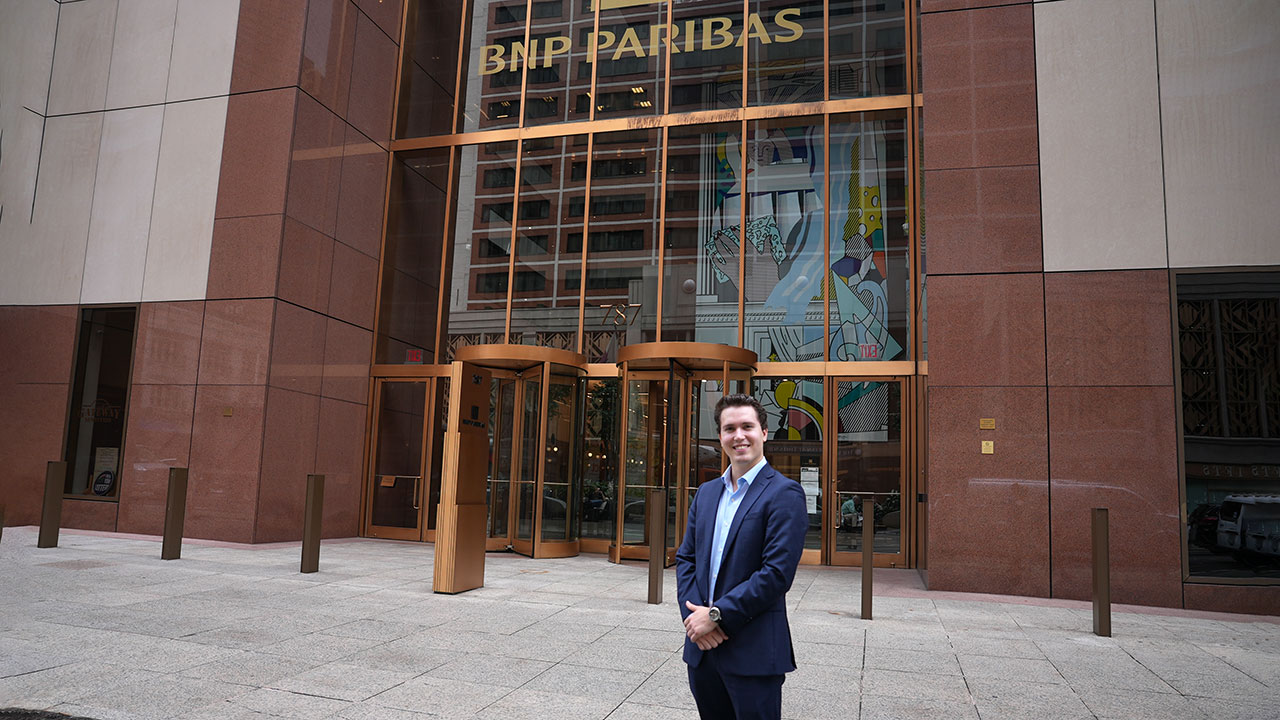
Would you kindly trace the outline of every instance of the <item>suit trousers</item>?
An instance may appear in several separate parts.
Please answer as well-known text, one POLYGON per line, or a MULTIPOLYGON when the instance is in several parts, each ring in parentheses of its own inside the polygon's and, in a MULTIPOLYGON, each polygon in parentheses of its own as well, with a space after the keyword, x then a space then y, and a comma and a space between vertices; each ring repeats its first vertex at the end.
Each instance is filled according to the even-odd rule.
POLYGON ((779 720, 781 716, 783 675, 747 676, 723 673, 719 667, 715 649, 703 654, 701 661, 697 666, 688 666, 690 687, 702 720, 779 720))

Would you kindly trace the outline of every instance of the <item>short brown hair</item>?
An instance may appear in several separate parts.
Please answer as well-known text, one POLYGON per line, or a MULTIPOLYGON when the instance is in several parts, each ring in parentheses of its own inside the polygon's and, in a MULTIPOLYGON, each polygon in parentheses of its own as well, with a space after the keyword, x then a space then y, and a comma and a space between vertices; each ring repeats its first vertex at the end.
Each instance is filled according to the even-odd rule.
POLYGON ((752 396, 741 393, 724 394, 717 402, 714 409, 714 419, 719 433, 721 413, 725 409, 731 407, 751 407, 755 409, 761 429, 766 428, 766 414, 762 405, 752 396))

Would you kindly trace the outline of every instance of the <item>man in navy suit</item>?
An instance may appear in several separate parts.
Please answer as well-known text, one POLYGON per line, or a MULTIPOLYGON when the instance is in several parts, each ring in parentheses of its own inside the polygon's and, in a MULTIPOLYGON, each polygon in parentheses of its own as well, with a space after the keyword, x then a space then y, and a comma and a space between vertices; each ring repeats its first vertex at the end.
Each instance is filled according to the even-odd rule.
POLYGON ((683 657, 688 666, 690 686, 702 718, 781 718, 781 690, 786 673, 796 669, 784 598, 792 583, 801 554, 808 525, 805 496, 799 484, 773 469, 764 459, 763 446, 767 433, 763 408, 752 396, 730 393, 717 402, 715 414, 721 445, 732 461, 722 477, 700 486, 690 506, 685 536, 677 553, 678 601, 687 635, 683 657))

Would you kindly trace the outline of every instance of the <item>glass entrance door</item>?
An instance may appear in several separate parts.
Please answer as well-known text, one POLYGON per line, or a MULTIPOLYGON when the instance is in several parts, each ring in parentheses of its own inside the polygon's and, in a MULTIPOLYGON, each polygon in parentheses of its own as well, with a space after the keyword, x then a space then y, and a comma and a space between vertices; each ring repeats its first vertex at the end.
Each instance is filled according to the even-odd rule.
POLYGON ((902 379, 867 380, 836 377, 834 384, 835 427, 831 478, 827 495, 831 499, 827 538, 829 562, 834 565, 861 565, 864 526, 870 524, 873 530, 873 549, 876 566, 906 567, 903 502, 906 479, 904 456, 903 409, 904 391, 902 379), (869 518, 863 511, 863 500, 873 500, 874 510, 869 518))
MULTIPOLYGON (((585 385, 576 366, 552 361, 539 362, 520 357, 521 370, 504 367, 489 368, 492 376, 488 425, 489 446, 486 494, 488 509, 486 549, 491 551, 510 550, 535 558, 575 556, 579 550, 580 510, 584 393, 585 385)), ((473 346, 471 362, 516 363, 502 354, 524 353, 518 346, 489 347, 487 356, 473 346)))
POLYGON ((368 536, 408 540, 433 540, 440 483, 439 460, 443 447, 444 422, 448 380, 443 377, 412 380, 377 379, 375 389, 375 413, 374 443, 367 490, 365 526, 368 536), (430 474, 423 473, 426 467, 434 468, 430 474))
POLYGON ((651 512, 666 512, 664 541, 669 563, 674 562, 674 552, 683 538, 688 510, 694 494, 701 484, 719 477, 723 471, 724 463, 713 415, 714 405, 723 394, 722 373, 696 372, 673 360, 668 371, 630 371, 624 383, 627 393, 627 408, 622 497, 617 537, 618 557, 630 559, 647 559, 650 541, 648 519, 651 512), (648 494, 651 489, 665 490, 665 508, 649 507, 648 494))

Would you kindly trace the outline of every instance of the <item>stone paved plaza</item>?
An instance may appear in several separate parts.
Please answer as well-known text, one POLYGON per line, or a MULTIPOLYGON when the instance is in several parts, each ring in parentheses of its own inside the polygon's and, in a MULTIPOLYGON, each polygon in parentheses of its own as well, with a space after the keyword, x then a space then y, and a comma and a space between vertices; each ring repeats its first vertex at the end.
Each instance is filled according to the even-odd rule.
MULTIPOLYGON (((92 718, 330 718, 420 720, 427 718, 647 719, 696 717, 680 656, 682 632, 674 605, 674 573, 667 571, 663 606, 646 605, 647 569, 641 564, 615 565, 598 556, 536 561, 509 554, 487 555, 485 588, 455 596, 433 594, 431 545, 360 539, 324 542, 319 574, 300 575, 298 543, 250 547, 188 541, 179 560, 161 561, 159 539, 63 531, 58 549, 36 549, 36 528, 5 528, 0 543, 0 707, 43 709, 92 718)), ((1117 607, 1113 638, 1094 637, 1087 603, 926 591, 914 570, 878 570, 874 620, 859 619, 861 573, 851 569, 802 567, 788 597, 799 666, 784 686, 784 715, 796 719, 949 718, 1179 718, 1280 718, 1280 618, 1117 607)))

